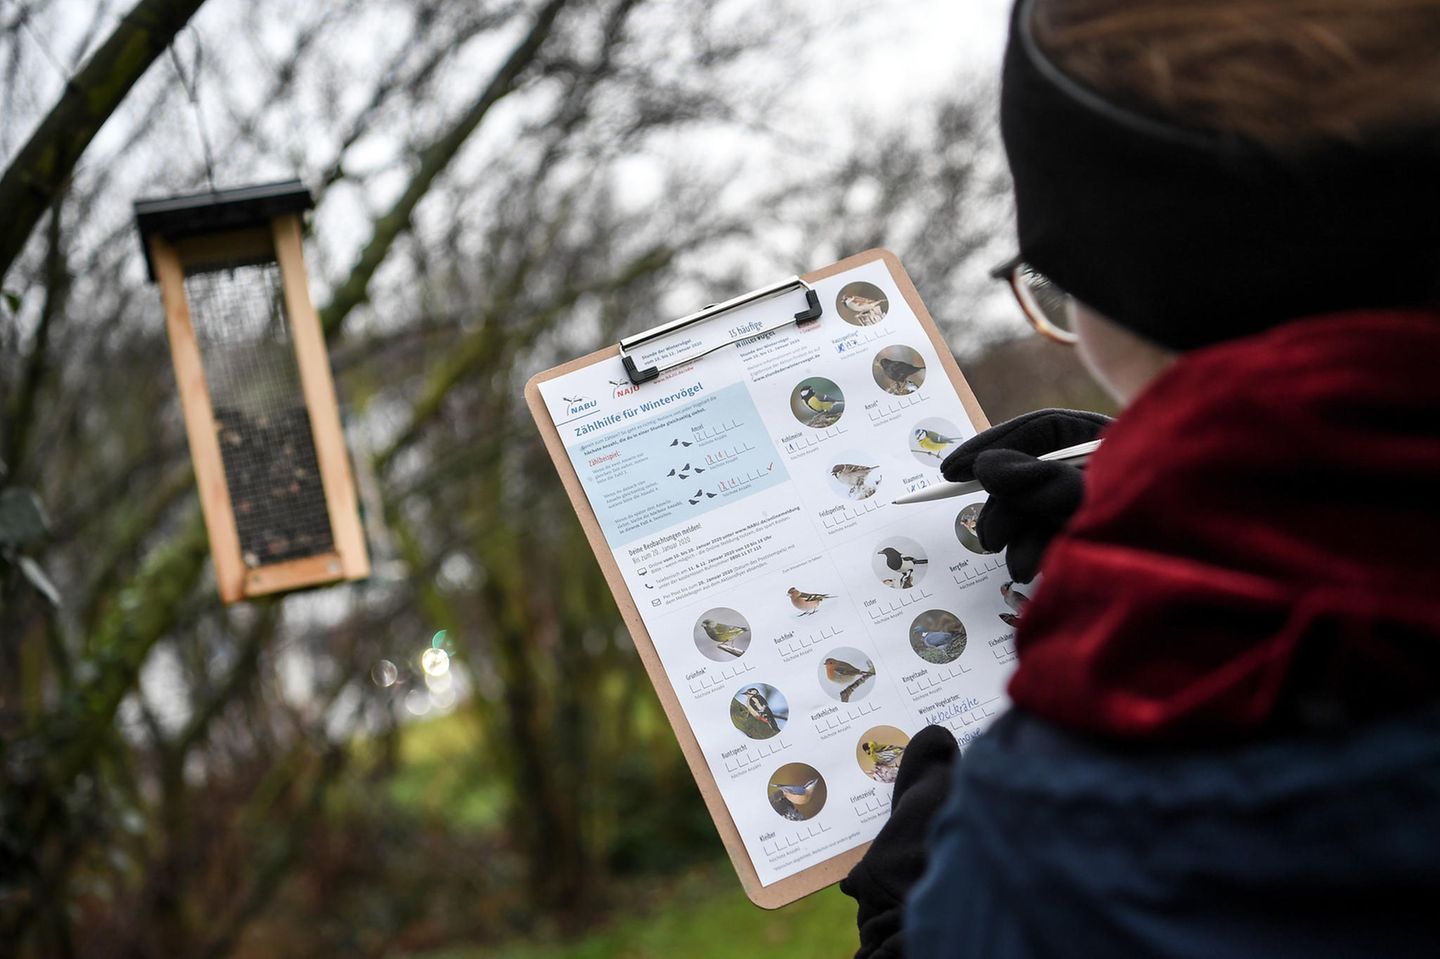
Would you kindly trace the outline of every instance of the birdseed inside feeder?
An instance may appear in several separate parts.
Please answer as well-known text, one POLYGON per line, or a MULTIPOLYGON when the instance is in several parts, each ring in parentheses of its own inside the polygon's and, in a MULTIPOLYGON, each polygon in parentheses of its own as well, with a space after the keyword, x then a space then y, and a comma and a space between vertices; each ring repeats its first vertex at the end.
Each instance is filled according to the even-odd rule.
POLYGON ((134 203, 151 279, 159 283, 188 438, 222 601, 230 603, 246 597, 368 576, 369 566, 323 333, 308 293, 303 257, 302 214, 314 204, 308 191, 296 181, 134 203))

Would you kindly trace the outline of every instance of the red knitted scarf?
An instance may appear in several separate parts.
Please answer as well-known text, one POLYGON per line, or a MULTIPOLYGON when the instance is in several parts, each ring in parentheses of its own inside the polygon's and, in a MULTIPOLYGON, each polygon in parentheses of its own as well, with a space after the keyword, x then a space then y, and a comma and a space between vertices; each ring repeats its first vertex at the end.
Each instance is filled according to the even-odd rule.
POLYGON ((1014 703, 1067 728, 1132 739, 1205 741, 1254 734, 1277 726, 1340 724, 1440 698, 1440 314, 1416 311, 1371 311, 1312 318, 1184 355, 1137 399, 1106 433, 1105 444, 1089 465, 1083 507, 1045 555, 1042 581, 1017 630, 1020 665, 1009 687, 1014 703))

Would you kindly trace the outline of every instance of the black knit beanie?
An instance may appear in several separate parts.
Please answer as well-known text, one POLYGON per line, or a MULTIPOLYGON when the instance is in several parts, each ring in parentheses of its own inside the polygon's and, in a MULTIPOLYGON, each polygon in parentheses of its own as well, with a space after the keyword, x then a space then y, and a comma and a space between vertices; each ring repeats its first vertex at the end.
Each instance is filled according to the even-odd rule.
POLYGON ((1363 307, 1415 306, 1440 301, 1440 127, 1403 131, 1383 143, 1327 143, 1298 156, 1281 156, 1246 138, 1180 125, 1121 106, 1060 71, 1040 50, 1029 29, 1032 0, 1019 0, 1015 7, 1003 71, 1002 130, 1015 188, 1021 257, 1092 308, 1159 345, 1182 350, 1239 337, 1297 318, 1363 307))

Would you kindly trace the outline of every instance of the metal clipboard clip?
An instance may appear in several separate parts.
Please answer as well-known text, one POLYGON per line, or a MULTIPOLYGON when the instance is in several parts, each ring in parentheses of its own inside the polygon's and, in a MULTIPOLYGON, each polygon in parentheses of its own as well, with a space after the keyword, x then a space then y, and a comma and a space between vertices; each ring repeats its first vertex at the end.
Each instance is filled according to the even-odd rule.
POLYGON ((812 286, 798 275, 720 303, 710 305, 696 312, 635 335, 621 339, 619 345, 620 355, 631 383, 637 385, 657 378, 661 373, 693 361, 723 347, 776 330, 794 323, 799 324, 818 320, 823 313, 818 295, 812 286), (704 347, 697 352, 688 353, 663 365, 653 365, 641 370, 630 354, 646 344, 677 333, 693 325, 731 311, 796 290, 805 290, 807 308, 794 314, 792 318, 782 319, 759 328, 747 329, 741 334, 704 347))

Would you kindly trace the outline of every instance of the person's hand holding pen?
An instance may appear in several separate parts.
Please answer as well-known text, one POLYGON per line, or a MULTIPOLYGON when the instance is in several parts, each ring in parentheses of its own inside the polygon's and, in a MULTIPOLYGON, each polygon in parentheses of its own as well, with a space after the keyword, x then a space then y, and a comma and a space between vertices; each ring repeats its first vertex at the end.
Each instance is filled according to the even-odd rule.
POLYGON ((1096 439, 1111 419, 1101 414, 1083 411, 1047 409, 1028 413, 981 432, 954 450, 941 464, 941 474, 950 482, 979 481, 990 495, 978 519, 975 530, 982 546, 989 551, 1007 550, 1007 569, 1014 581, 1029 582, 1036 575, 1045 547, 1081 504, 1084 484, 1082 470, 1068 464, 1037 459, 1043 454, 1096 439))

